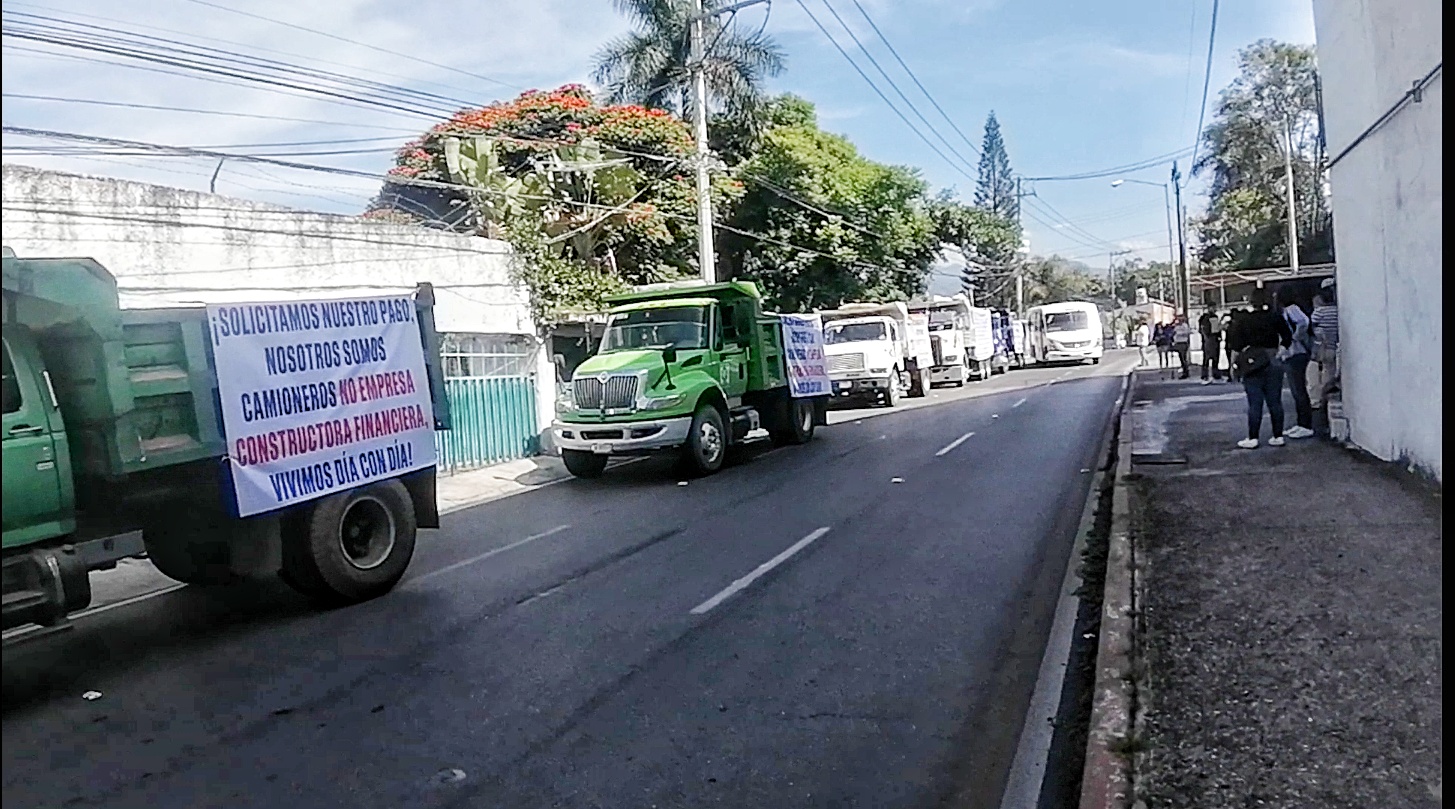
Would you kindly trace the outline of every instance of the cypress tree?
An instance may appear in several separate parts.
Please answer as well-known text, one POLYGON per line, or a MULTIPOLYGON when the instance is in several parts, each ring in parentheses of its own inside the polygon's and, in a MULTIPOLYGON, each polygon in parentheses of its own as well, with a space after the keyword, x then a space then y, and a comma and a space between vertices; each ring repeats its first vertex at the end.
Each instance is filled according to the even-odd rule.
POLYGON ((974 201, 977 206, 994 212, 1012 221, 1017 221, 1019 212, 1019 201, 1016 195, 1015 182, 997 119, 993 111, 987 117, 978 169, 978 178, 974 201))

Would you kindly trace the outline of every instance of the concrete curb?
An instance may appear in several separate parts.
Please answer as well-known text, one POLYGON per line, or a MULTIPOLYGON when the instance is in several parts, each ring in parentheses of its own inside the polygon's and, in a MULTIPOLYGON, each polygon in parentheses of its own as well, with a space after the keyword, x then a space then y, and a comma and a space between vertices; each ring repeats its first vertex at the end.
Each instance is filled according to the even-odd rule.
POLYGON ((1081 809, 1125 809, 1132 804, 1133 792, 1130 742, 1134 718, 1133 646, 1134 628, 1134 561, 1130 535, 1131 521, 1129 492, 1126 483, 1130 472, 1133 440, 1131 404, 1136 385, 1133 371, 1121 413, 1116 467, 1113 482, 1109 545, 1087 747, 1079 805, 1081 809))

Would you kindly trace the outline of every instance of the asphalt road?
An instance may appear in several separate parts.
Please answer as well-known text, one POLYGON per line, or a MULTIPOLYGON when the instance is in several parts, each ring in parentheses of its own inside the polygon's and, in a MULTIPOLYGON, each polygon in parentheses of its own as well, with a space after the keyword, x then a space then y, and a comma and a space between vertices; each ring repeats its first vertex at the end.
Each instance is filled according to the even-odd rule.
POLYGON ((184 588, 87 617, 75 631, 6 649, 3 670, 3 798, 6 806, 223 807, 843 807, 998 806, 1099 444, 1131 356, 1117 351, 1097 367, 1025 369, 888 411, 845 411, 807 446, 745 453, 720 474, 681 485, 657 460, 627 465, 596 481, 572 481, 447 515, 442 530, 423 534, 411 571, 396 592, 363 606, 319 613, 279 584, 255 583, 229 589, 184 588))

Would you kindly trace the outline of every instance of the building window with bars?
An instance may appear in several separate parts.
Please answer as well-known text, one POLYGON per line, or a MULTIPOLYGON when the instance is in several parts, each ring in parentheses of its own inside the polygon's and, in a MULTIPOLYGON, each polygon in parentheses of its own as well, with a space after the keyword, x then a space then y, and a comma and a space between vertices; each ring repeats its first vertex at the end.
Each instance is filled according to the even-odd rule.
POLYGON ((448 333, 442 336, 441 351, 445 378, 533 377, 537 346, 529 335, 448 333))

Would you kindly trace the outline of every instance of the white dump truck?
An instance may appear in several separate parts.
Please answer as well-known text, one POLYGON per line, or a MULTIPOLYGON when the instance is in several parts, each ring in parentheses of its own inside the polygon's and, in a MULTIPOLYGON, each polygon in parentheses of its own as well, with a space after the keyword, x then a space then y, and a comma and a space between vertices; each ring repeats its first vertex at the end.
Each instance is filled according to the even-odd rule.
POLYGON ((837 309, 816 312, 824 322, 824 349, 835 400, 868 400, 893 407, 902 395, 923 396, 928 393, 933 356, 927 315, 922 313, 912 314, 904 302, 883 303, 848 303, 837 309))
POLYGON ((958 294, 953 296, 935 296, 910 302, 908 306, 911 314, 921 314, 927 317, 932 353, 932 364, 930 368, 931 384, 951 384, 962 387, 971 377, 970 347, 974 340, 972 324, 972 307, 966 295, 958 294))

